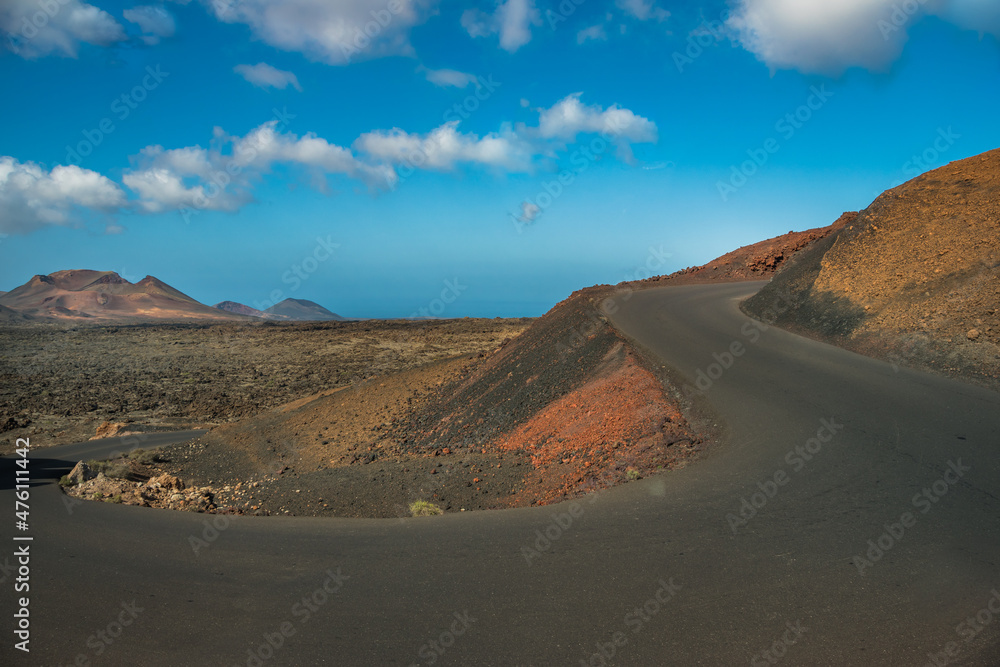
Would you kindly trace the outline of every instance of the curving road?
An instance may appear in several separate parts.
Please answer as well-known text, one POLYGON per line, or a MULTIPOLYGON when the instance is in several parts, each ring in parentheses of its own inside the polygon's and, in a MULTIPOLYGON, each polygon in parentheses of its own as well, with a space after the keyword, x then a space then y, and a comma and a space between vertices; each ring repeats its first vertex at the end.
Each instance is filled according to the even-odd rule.
MULTIPOLYGON (((752 322, 736 306, 760 284, 658 288, 635 294, 615 313, 615 324, 704 394, 696 399, 723 431, 722 440, 705 459, 687 468, 559 506, 411 520, 342 520, 287 518, 214 517, 97 503, 68 506, 53 480, 75 460, 120 448, 158 443, 104 441, 39 450, 32 461, 30 655, 13 650, 13 516, 0 523, 4 627, 0 664, 219 665, 404 665, 417 664, 548 665, 1000 665, 1000 394, 902 369, 752 322)), ((13 468, 7 459, 0 480, 0 504, 13 510, 13 468)))

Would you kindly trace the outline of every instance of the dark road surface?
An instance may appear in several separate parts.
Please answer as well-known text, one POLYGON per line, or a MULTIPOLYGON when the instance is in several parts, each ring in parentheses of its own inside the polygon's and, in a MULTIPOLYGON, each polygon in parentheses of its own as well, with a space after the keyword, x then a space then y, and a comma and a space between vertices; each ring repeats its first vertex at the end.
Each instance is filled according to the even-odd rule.
POLYGON ((30 655, 14 649, 15 578, 14 468, 3 461, 0 496, 7 518, 0 522, 4 628, 0 664, 63 665, 770 665, 1000 665, 1000 394, 900 368, 754 323, 736 307, 759 283, 665 288, 639 292, 619 304, 614 324, 694 384, 699 383, 724 437, 702 460, 676 471, 557 506, 401 520, 222 517, 89 502, 69 505, 53 480, 77 460, 131 446, 152 447, 163 442, 101 441, 35 451, 32 467, 30 534, 30 655))

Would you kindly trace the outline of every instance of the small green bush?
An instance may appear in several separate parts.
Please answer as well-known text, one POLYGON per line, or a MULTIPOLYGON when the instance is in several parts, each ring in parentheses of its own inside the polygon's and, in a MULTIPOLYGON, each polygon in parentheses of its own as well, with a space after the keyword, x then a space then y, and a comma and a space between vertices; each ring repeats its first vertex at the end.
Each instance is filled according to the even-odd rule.
POLYGON ((103 473, 106 477, 111 478, 124 479, 130 474, 131 470, 127 463, 123 462, 101 461, 94 460, 87 462, 88 466, 97 473, 103 473))
POLYGON ((442 509, 430 502, 421 500, 411 503, 409 507, 412 517, 427 516, 440 515, 444 513, 442 509))
POLYGON ((142 465, 151 465, 157 463, 165 462, 166 460, 159 451, 149 451, 141 449, 137 449, 127 455, 128 458, 142 465))
POLYGON ((626 471, 626 478, 630 481, 634 481, 640 479, 641 475, 638 470, 634 469, 635 468, 631 468, 626 471))
POLYGON ((59 481, 59 485, 65 488, 74 486, 75 482, 69 478, 69 475, 63 475, 59 481))

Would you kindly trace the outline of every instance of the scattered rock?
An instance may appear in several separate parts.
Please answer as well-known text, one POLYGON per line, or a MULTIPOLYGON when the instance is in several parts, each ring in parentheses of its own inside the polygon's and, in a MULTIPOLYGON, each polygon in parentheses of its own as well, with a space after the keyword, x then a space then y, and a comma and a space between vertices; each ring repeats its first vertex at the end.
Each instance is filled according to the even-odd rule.
POLYGON ((967 335, 968 340, 973 341, 977 340, 980 336, 980 330, 973 328, 968 331, 966 335, 967 335))
POLYGON ((120 435, 122 431, 126 428, 126 423, 120 422, 112 422, 106 421, 99 425, 94 436, 89 439, 93 440, 114 437, 120 435))
POLYGON ((151 478, 147 484, 151 488, 160 488, 178 490, 183 490, 185 487, 183 481, 176 477, 168 474, 164 474, 151 478))
POLYGON ((68 481, 75 485, 97 478, 99 474, 84 462, 78 462, 67 476, 68 481))

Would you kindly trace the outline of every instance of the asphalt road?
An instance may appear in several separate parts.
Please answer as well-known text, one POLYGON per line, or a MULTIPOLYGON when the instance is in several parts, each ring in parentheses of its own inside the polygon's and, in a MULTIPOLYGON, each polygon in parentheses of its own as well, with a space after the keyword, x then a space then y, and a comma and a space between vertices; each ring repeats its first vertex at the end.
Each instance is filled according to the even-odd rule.
POLYGON ((700 401, 724 434, 703 461, 561 506, 402 520, 216 517, 89 502, 69 505, 51 479, 78 458, 139 443, 98 442, 39 450, 32 460, 30 534, 30 655, 14 650, 14 471, 8 460, 2 468, 0 503, 10 511, 0 525, 4 626, 1 664, 218 665, 603 665, 1000 665, 1000 394, 902 369, 754 323, 737 310, 737 301, 760 285, 740 284, 652 289, 617 304, 616 325, 694 385, 704 372, 700 401))

